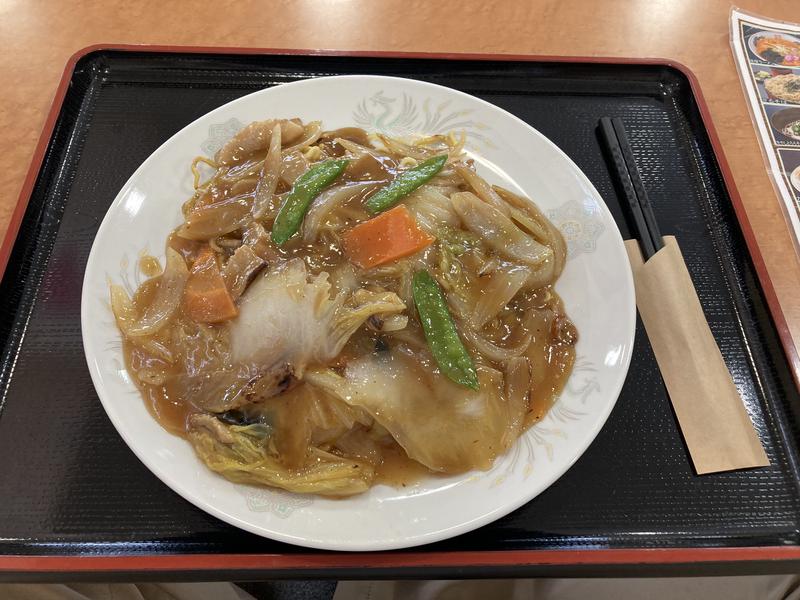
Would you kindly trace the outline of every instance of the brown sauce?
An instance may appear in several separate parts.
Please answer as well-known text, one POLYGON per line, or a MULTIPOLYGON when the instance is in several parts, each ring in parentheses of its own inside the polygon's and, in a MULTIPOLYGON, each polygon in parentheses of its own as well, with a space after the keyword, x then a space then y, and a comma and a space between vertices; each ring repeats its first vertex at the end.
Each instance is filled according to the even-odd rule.
POLYGON ((181 399, 170 397, 166 386, 146 383, 140 379, 139 372, 142 368, 158 369, 166 375, 177 374, 168 363, 152 358, 131 343, 126 341, 123 345, 123 351, 127 370, 134 375, 133 379, 140 390, 150 413, 164 429, 176 435, 184 436, 186 431, 186 420, 193 409, 181 399))
MULTIPOLYGON (((186 420, 193 408, 181 398, 179 394, 170 394, 167 385, 151 384, 144 381, 141 375, 143 369, 160 373, 166 377, 170 375, 177 375, 179 372, 176 365, 172 365, 152 355, 128 341, 123 341, 123 349, 126 367, 142 393, 147 407, 152 416, 167 430, 176 435, 184 436, 186 431, 186 420)), ((152 277, 144 282, 136 291, 132 299, 138 314, 142 314, 157 292, 160 277, 152 277)), ((149 268, 151 263, 148 261, 145 268, 149 268)), ((140 267, 144 264, 140 260, 140 267)))
POLYGON ((161 425, 170 432, 181 437, 185 436, 187 419, 194 409, 179 398, 176 399, 170 398, 164 387, 148 386, 148 402, 151 412, 161 425))
POLYGON ((147 254, 143 254, 139 259, 139 270, 147 277, 151 278, 161 274, 161 266, 157 258, 147 254))
MULTIPOLYGON (((558 330, 558 318, 564 318, 561 301, 548 285, 512 303, 482 329, 482 333, 491 343, 506 347, 514 346, 523 338, 522 330, 528 326, 534 333, 526 353, 534 375, 523 425, 526 429, 544 417, 564 387, 575 360, 574 340, 562 339, 558 330), (530 321, 529 314, 535 314, 538 320, 530 321)), ((183 357, 178 356, 171 332, 178 326, 193 325, 180 309, 168 327, 154 337, 154 341, 175 352, 171 362, 155 356, 145 348, 125 341, 123 346, 126 366, 143 395, 148 409, 161 426, 173 434, 186 437, 188 418, 199 410, 186 395, 181 379, 183 357)), ((336 216, 348 225, 369 217, 362 208, 364 200, 397 174, 398 162, 391 158, 365 155, 351 163, 339 183, 376 183, 340 206, 336 216)), ((330 273, 347 262, 336 234, 324 233, 315 244, 307 244, 298 235, 280 248, 271 248, 269 263, 301 257, 313 275, 326 270, 330 273)), ((400 488, 407 487, 436 473, 410 458, 395 441, 380 447, 382 458, 376 468, 376 482, 400 488)), ((340 373, 350 360, 369 353, 382 351, 383 337, 364 324, 350 339, 330 367, 340 373)), ((139 270, 148 278, 136 292, 132 301, 140 317, 157 292, 162 267, 155 257, 144 255, 139 258, 139 270)), ((224 199, 231 195, 252 192, 257 180, 248 176, 236 182, 225 179, 211 185, 202 196, 202 203, 224 199)), ((395 292, 402 298, 403 294, 397 275, 371 275, 361 273, 359 284, 363 287, 395 292)), ((184 239, 173 233, 166 242, 190 264, 208 243, 184 239)), ((331 131, 319 143, 335 155, 341 149, 333 140, 338 136, 366 145, 358 130, 331 131)), ((247 172, 265 156, 263 152, 226 171, 225 177, 232 178, 236 171, 247 172)), ((410 319, 405 343, 424 343, 418 323, 410 319)), ((487 257, 469 252, 464 257, 464 269, 472 269, 487 257)), ((212 363, 210 358, 204 362, 203 353, 210 355, 210 349, 202 346, 195 350, 202 356, 194 362, 202 370, 212 363)), ((289 419, 282 421, 289 427, 299 436, 303 426, 289 419)), ((486 281, 473 286, 482 294, 486 281)), ((271 221, 269 215, 263 223, 268 232, 271 221)), ((499 370, 502 366, 487 360, 488 364, 499 370)), ((211 330, 225 325, 206 325, 211 330)), ((234 242, 239 233, 229 233, 234 242)))
POLYGON ((376 483, 380 483, 397 488, 402 488, 410 486, 425 478, 436 474, 416 461, 408 457, 406 453, 397 444, 383 448, 382 453, 383 461, 376 469, 376 483))
POLYGON ((563 389, 571 373, 575 358, 575 351, 573 346, 559 345, 553 345, 549 353, 550 365, 539 385, 532 390, 529 401, 529 408, 524 423, 525 430, 542 419, 552 407, 563 389))

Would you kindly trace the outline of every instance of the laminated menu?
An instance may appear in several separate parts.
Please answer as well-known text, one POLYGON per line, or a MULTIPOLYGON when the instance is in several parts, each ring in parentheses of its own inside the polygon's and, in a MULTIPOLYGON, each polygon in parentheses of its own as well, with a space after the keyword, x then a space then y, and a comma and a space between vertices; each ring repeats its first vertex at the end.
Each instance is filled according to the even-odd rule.
POLYGON ((734 57, 772 181, 783 204, 786 216, 792 228, 796 247, 800 247, 800 25, 759 17, 734 8, 731 13, 731 43, 734 57))

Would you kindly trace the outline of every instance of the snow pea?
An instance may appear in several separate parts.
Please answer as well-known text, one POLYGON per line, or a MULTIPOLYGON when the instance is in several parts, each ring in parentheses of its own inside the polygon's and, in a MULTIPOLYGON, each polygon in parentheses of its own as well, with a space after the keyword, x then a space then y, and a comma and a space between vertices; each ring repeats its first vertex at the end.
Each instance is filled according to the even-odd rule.
POLYGON ((272 227, 271 238, 276 245, 282 245, 298 231, 313 200, 322 190, 333 182, 345 169, 349 163, 349 159, 336 159, 325 161, 314 166, 298 177, 280 209, 272 227))
POLYGON ((403 198, 434 177, 443 167, 448 157, 447 155, 440 155, 429 159, 408 170, 401 171, 389 185, 380 190, 367 200, 365 207, 368 213, 372 215, 382 212, 395 205, 403 198))
POLYGON ((453 317, 450 313, 443 293, 438 284, 428 271, 422 269, 413 276, 413 296, 426 339, 435 360, 442 372, 455 383, 475 390, 479 390, 479 382, 476 370, 471 357, 458 335, 453 317))

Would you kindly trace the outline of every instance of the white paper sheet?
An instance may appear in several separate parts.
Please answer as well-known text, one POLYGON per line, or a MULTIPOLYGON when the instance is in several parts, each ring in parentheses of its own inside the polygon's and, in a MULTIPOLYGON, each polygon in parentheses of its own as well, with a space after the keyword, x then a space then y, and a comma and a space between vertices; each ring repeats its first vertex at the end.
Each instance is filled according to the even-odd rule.
POLYGON ((735 8, 731 12, 731 43, 733 54, 771 178, 784 207, 784 211, 794 233, 795 247, 800 251, 800 25, 759 17, 735 8), (785 134, 783 129, 797 122, 797 138, 785 134), (797 54, 793 54, 795 42, 797 46, 797 54), (759 44, 761 38, 767 38, 759 44), (784 42, 774 38, 783 38, 784 42))

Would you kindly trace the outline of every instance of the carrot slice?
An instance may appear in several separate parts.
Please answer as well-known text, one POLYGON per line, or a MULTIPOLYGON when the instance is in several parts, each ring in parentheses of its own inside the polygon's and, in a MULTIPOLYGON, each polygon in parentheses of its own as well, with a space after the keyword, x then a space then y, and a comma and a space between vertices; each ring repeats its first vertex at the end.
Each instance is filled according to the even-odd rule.
POLYGON ((200 253, 194 263, 187 281, 184 294, 184 309, 189 318, 197 322, 214 323, 228 320, 237 316, 238 310, 224 282, 213 251, 206 246, 200 253))
POLYGON ((369 220, 359 224, 343 235, 344 249, 351 262, 362 268, 371 268, 416 253, 431 244, 436 239, 418 227, 414 218, 405 206, 401 204, 369 220))

